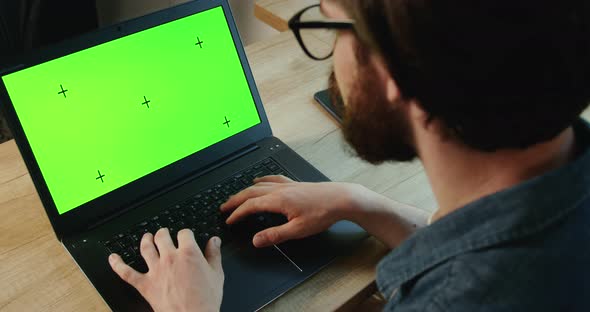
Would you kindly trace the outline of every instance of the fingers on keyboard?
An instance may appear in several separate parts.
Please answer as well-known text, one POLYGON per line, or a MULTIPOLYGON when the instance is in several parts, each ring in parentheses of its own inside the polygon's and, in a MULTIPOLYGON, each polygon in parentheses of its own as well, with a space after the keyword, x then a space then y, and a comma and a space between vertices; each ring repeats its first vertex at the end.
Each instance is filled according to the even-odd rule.
MULTIPOLYGON (((224 223, 228 215, 222 215, 219 208, 231 196, 254 184, 253 179, 270 175, 283 175, 292 178, 285 170, 272 159, 268 158, 251 166, 212 186, 162 211, 158 214, 138 223, 126 232, 117 234, 103 243, 108 253, 115 253, 120 254, 124 261, 140 272, 147 272, 147 266, 140 253, 139 248, 142 236, 148 232, 154 234, 161 228, 168 228, 174 245, 178 248, 177 233, 183 229, 191 229, 199 246, 204 249, 210 239, 215 236, 220 237, 226 246, 235 237, 235 233, 224 223)), ((244 226, 253 234, 259 230, 278 225, 282 216, 276 216, 269 214, 254 215, 249 225, 244 226)), ((244 233, 237 233, 241 237, 244 233)))

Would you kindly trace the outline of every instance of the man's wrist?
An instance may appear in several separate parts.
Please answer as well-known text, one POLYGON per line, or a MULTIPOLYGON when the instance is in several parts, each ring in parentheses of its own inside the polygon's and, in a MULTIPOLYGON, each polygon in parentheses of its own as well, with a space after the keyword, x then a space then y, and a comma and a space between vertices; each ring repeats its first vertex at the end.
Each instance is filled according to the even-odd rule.
POLYGON ((338 220, 347 220, 358 224, 367 214, 371 208, 371 203, 374 193, 362 185, 356 184, 348 183, 343 185, 343 193, 341 205, 337 205, 337 212, 336 212, 338 220))

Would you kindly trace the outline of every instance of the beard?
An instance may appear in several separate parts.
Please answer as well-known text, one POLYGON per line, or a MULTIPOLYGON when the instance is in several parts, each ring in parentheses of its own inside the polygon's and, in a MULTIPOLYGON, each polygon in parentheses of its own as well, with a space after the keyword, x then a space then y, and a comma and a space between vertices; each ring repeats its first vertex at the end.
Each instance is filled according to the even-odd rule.
POLYGON ((343 104, 342 97, 333 71, 330 77, 330 91, 331 99, 335 106, 342 111, 344 117, 342 127, 344 138, 353 149, 358 157, 372 164, 380 164, 387 161, 413 161, 418 155, 412 143, 412 132, 409 122, 400 109, 396 109, 392 104, 386 101, 385 92, 378 87, 377 75, 370 65, 366 65, 359 71, 358 84, 352 88, 350 95, 346 100, 347 106, 343 104))

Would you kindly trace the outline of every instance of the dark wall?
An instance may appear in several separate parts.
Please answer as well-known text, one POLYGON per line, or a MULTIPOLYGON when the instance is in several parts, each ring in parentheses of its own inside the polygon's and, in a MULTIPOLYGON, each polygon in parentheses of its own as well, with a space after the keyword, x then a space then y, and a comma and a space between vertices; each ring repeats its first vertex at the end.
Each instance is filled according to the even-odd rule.
MULTIPOLYGON (((41 47, 96 29, 98 25, 98 19, 95 0, 0 0, 0 68, 5 65, 15 55, 26 53, 34 49, 41 47)), ((0 112, 0 143, 11 138, 4 119, 0 112)))

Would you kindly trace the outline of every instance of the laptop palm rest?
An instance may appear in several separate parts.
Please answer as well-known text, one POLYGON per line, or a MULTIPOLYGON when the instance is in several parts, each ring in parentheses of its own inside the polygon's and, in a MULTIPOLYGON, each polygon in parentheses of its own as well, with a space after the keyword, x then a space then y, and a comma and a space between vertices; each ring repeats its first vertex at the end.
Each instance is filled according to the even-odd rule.
POLYGON ((273 247, 259 249, 247 243, 241 243, 237 246, 234 245, 229 248, 222 248, 222 259, 225 276, 224 292, 224 300, 222 306, 222 311, 253 311, 270 301, 282 293, 282 292, 275 294, 279 288, 290 281, 297 280, 302 277, 302 273, 282 254, 277 249, 273 247), (225 299, 231 297, 231 301, 225 299))
POLYGON ((335 224, 327 231, 317 235, 300 240, 291 241, 278 245, 279 250, 273 246, 268 248, 258 249, 252 246, 251 241, 241 241, 236 247, 222 248, 223 264, 225 275, 224 298, 232 298, 231 302, 224 299, 221 311, 255 311, 308 278, 325 266, 338 256, 350 254, 368 235, 364 230, 354 223, 347 221, 340 221, 335 224))

